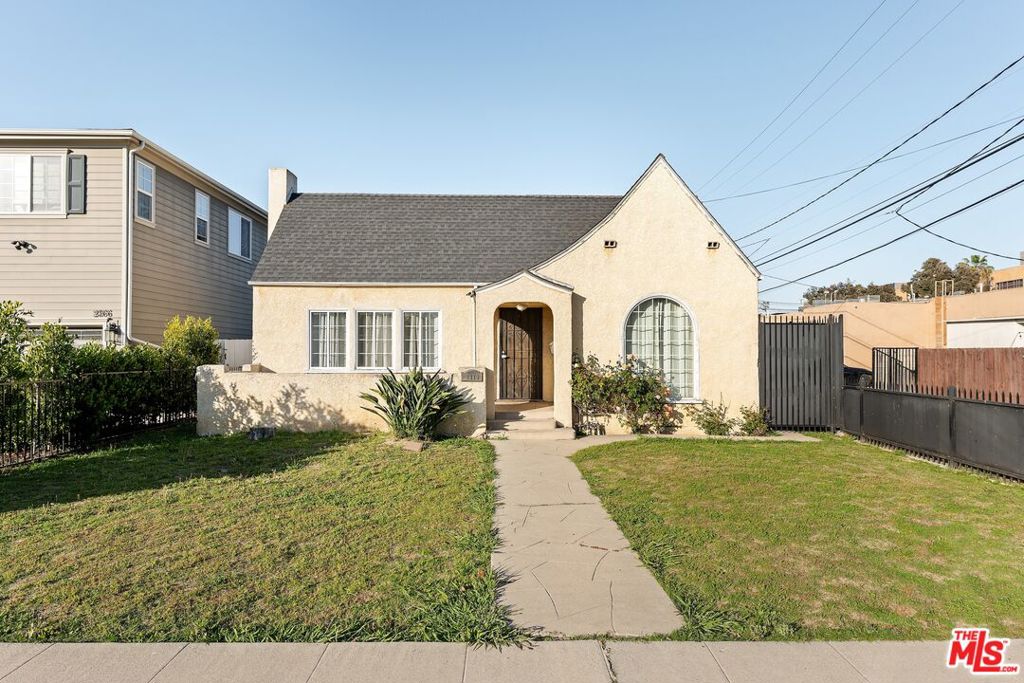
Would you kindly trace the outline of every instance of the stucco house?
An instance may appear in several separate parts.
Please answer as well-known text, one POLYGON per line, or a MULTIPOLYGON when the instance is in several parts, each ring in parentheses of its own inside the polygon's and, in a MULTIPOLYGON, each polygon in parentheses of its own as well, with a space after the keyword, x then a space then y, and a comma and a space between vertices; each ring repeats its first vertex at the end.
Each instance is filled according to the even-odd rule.
POLYGON ((296 429, 382 426, 358 398, 386 370, 418 366, 445 370, 474 396, 472 405, 451 430, 464 434, 506 429, 513 435, 570 434, 574 422, 569 383, 573 357, 593 354, 607 362, 630 353, 665 372, 677 402, 724 401, 733 409, 757 403, 757 269, 660 154, 626 193, 620 196, 526 196, 315 194, 299 193, 295 176, 283 168, 270 170, 269 241, 252 278, 254 371, 234 372, 210 365, 200 371, 200 433, 221 433, 263 426, 296 429))

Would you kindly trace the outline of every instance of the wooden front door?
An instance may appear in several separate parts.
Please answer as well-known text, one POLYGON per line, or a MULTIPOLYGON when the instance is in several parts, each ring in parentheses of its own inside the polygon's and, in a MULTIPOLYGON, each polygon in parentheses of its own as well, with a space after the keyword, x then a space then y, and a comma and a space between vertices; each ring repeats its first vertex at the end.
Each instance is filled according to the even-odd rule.
POLYGON ((499 399, 541 400, 542 394, 541 352, 542 338, 542 308, 528 308, 522 311, 515 308, 500 308, 499 313, 499 374, 500 382, 499 399))

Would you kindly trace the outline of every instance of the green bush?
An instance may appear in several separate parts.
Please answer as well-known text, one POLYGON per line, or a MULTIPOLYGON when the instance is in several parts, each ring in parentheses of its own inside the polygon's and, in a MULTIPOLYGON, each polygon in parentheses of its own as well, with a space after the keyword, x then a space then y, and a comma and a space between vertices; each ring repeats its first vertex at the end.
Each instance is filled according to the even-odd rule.
POLYGON ((574 362, 571 380, 571 391, 574 405, 579 413, 578 430, 584 433, 599 433, 602 429, 597 417, 614 415, 620 423, 634 433, 660 433, 674 426, 675 420, 669 398, 671 392, 661 372, 645 365, 632 356, 610 364, 601 364, 595 356, 589 355, 585 361, 574 362))
POLYGON ((738 425, 738 430, 742 435, 751 436, 768 436, 776 433, 771 428, 768 420, 766 408, 760 408, 756 406, 740 406, 740 412, 741 416, 738 425))
POLYGON ((32 313, 25 310, 21 302, 4 300, 0 302, 0 382, 15 380, 24 378, 26 371, 23 363, 22 352, 29 339, 29 331, 27 317, 32 313))
POLYGON ((469 400, 464 391, 457 389, 447 377, 441 377, 441 370, 427 376, 421 369, 415 368, 400 376, 390 371, 379 379, 374 390, 361 394, 361 398, 371 404, 363 408, 382 417, 396 437, 428 440, 436 437, 439 426, 446 418, 456 415, 469 400))
POLYGON ((176 316, 168 322, 163 335, 163 350, 173 359, 180 359, 183 364, 194 368, 202 365, 221 363, 221 351, 218 342, 218 334, 210 318, 203 319, 191 316, 184 317, 176 316))
POLYGON ((726 404, 703 401, 697 404, 686 407, 686 414, 705 434, 713 436, 729 436, 737 424, 737 419, 728 417, 728 408, 726 404))
POLYGON ((50 448, 62 450, 100 438, 128 433, 137 429, 194 414, 196 401, 194 375, 196 365, 219 362, 220 353, 215 331, 209 320, 175 318, 169 322, 165 332, 166 348, 142 344, 123 347, 88 344, 75 348, 72 337, 58 324, 46 323, 33 338, 27 324, 28 313, 19 302, 0 301, 0 448, 0 454, 50 448))

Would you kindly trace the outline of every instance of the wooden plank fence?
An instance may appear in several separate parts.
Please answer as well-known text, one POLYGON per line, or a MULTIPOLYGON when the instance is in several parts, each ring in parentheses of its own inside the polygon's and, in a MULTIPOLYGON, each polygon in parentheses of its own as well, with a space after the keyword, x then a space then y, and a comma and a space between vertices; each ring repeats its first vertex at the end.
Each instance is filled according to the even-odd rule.
POLYGON ((953 387, 964 388, 978 392, 1016 394, 1024 393, 1024 348, 962 348, 928 349, 922 348, 917 351, 917 383, 921 386, 953 387))

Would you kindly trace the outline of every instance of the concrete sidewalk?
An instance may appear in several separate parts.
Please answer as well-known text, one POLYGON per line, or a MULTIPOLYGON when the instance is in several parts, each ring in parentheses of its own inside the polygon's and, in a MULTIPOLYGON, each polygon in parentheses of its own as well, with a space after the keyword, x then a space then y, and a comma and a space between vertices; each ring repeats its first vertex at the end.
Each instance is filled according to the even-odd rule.
POLYGON ((640 636, 670 633, 683 625, 675 607, 587 485, 569 456, 581 448, 615 439, 606 437, 592 437, 578 440, 521 440, 495 441, 498 503, 495 522, 500 541, 492 556, 492 566, 510 580, 501 593, 501 600, 512 608, 512 617, 517 625, 532 632, 553 636, 640 636))
MULTIPOLYGON (((605 642, 591 641, 543 641, 530 648, 480 648, 454 643, 218 644, 0 644, 0 682, 7 683, 379 683, 394 681, 421 681, 425 683, 497 683, 523 681, 529 683, 720 683, 883 682, 922 683, 976 680, 963 669, 950 670, 945 667, 946 642, 846 642, 772 643, 605 642)), ((1014 663, 1024 660, 1011 645, 1008 658, 1014 663)), ((1004 681, 1021 680, 1016 676, 1000 677, 1004 681)))

